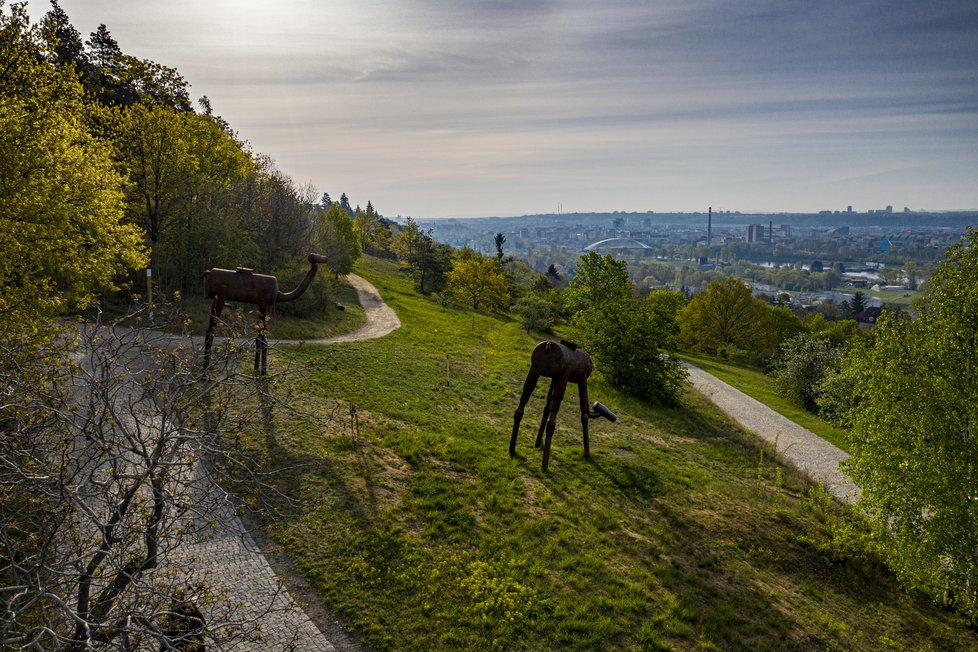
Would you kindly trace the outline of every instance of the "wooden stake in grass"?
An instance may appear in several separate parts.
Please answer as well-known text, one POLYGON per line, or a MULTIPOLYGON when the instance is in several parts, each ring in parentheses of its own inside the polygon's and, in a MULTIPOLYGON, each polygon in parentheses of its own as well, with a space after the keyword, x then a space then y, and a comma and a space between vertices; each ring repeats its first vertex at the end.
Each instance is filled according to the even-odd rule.
POLYGON ((358 444, 360 440, 360 431, 358 414, 354 403, 351 400, 350 405, 351 438, 354 445, 358 444))

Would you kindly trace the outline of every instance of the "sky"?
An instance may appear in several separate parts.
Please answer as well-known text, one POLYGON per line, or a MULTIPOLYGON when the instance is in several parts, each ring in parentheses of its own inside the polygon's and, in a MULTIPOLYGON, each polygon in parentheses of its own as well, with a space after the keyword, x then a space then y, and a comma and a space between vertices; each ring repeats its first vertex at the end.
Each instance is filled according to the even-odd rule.
MULTIPOLYGON (((61 0, 61 5, 84 38, 104 22, 125 53, 176 68, 191 84, 192 97, 209 96, 213 107, 257 151, 271 156, 284 173, 337 199, 344 191, 354 205, 371 202, 381 214, 420 218, 614 211, 792 211, 895 209, 932 210, 978 209, 978 3, 973 0, 389 0, 166 0, 61 0)), ((35 20, 50 8, 46 1, 30 0, 28 7, 35 20)))

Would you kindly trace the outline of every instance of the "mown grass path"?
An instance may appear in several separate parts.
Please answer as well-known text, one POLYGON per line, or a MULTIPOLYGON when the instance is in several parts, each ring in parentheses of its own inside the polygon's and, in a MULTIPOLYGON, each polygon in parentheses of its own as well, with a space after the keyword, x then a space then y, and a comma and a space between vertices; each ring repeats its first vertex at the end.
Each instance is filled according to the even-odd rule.
POLYGON ((847 453, 802 427, 753 398, 689 363, 685 363, 694 388, 706 396, 723 411, 745 428, 753 432, 769 444, 791 464, 819 483, 823 484, 829 493, 842 502, 854 503, 860 493, 859 487, 852 483, 840 469, 840 464, 849 457, 847 453))

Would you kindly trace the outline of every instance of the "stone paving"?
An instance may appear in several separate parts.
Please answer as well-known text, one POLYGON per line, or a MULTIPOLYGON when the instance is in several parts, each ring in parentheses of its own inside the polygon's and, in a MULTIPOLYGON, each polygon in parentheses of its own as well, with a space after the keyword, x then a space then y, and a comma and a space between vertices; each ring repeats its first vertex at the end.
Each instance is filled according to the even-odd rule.
POLYGON ((209 494, 198 502, 198 520, 203 526, 193 542, 185 542, 172 559, 174 565, 190 573, 190 581, 204 581, 213 597, 202 609, 205 619, 218 614, 224 622, 233 623, 234 632, 221 649, 249 652, 294 650, 316 652, 334 652, 335 648, 295 602, 241 522, 231 501, 211 484, 209 494))
MULTIPOLYGON (((183 564, 192 570, 194 578, 203 579, 216 593, 218 609, 234 608, 234 618, 240 622, 246 639, 233 642, 225 648, 245 652, 265 650, 334 651, 334 647, 296 603, 273 570, 260 549, 245 529, 232 504, 217 492, 212 492, 202 501, 207 522, 206 535, 179 550, 183 564)), ((316 344, 369 340, 381 337, 400 327, 401 323, 392 309, 383 301, 375 287, 363 278, 351 274, 346 278, 357 291, 359 302, 366 312, 367 323, 354 333, 306 342, 316 344)), ((268 342, 272 346, 291 342, 278 340, 268 342)))
POLYGON ((840 463, 850 456, 845 452, 754 399, 695 366, 686 364, 693 386, 741 425, 772 445, 778 453, 791 464, 824 486, 831 495, 842 502, 854 503, 861 491, 839 468, 840 463))
MULTIPOLYGON (((185 540, 172 557, 173 571, 191 582, 203 581, 211 592, 211 599, 201 606, 205 618, 233 624, 233 632, 226 631, 219 649, 247 652, 295 650, 305 652, 335 652, 335 648, 294 600, 242 523, 231 500, 205 479, 206 471, 199 467, 196 471, 203 482, 194 482, 196 486, 207 487, 207 494, 197 498, 199 530, 191 540, 185 540)), ((310 344, 360 341, 383 337, 402 325, 395 312, 383 301, 375 287, 363 278, 351 274, 346 278, 357 291, 359 302, 366 312, 367 323, 355 332, 335 337, 304 341, 310 344)), ((270 340, 269 345, 297 343, 296 341, 270 340)))

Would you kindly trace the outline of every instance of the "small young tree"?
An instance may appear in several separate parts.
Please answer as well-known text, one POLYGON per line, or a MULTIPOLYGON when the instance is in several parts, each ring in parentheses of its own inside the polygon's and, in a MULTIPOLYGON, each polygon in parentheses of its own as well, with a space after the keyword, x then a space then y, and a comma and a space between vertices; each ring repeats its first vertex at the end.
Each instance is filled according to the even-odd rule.
POLYGON ((474 332, 475 313, 481 306, 494 310, 501 310, 508 306, 510 300, 505 277, 498 270, 496 261, 487 258, 466 260, 455 265, 447 277, 449 290, 460 300, 471 306, 473 311, 472 320, 472 328, 474 332))
POLYGON ((781 353, 773 372, 776 389, 780 395, 797 405, 811 412, 817 412, 820 387, 827 374, 840 363, 841 358, 838 350, 830 341, 801 333, 790 338, 782 344, 781 353))
POLYGON ((518 300, 513 307, 513 311, 517 316, 521 324, 525 328, 527 333, 531 331, 546 332, 553 326, 557 316, 555 307, 551 302, 536 294, 531 293, 518 300))

